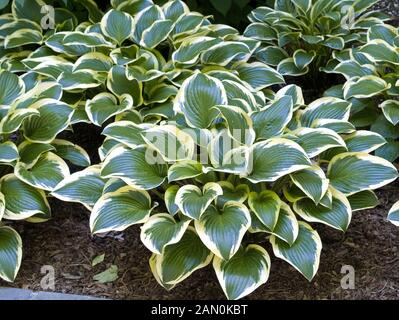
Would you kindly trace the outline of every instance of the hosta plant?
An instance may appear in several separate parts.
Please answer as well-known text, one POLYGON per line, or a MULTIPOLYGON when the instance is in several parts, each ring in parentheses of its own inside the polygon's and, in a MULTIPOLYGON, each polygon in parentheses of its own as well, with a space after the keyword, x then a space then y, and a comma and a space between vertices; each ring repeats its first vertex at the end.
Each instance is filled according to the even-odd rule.
POLYGON ((262 41, 262 45, 257 51, 256 55, 259 60, 269 65, 276 66, 279 72, 286 76, 305 76, 304 84, 308 83, 308 88, 320 88, 325 80, 319 70, 325 68, 334 53, 338 53, 343 49, 365 41, 367 29, 376 24, 380 23, 389 17, 379 12, 367 12, 365 11, 379 0, 276 0, 274 7, 261 6, 251 12, 249 19, 252 23, 246 28, 244 35, 262 41))
POLYGON ((73 174, 57 187, 53 195, 62 199, 80 202, 92 207, 90 226, 93 233, 121 231, 134 224, 141 224, 141 238, 144 244, 153 254, 150 260, 150 267, 157 281, 167 289, 171 289, 200 268, 212 264, 222 289, 230 300, 246 296, 268 280, 270 268, 270 250, 265 245, 267 239, 275 256, 288 262, 310 281, 318 270, 322 242, 317 232, 309 223, 322 223, 344 232, 348 227, 353 211, 374 207, 378 202, 373 191, 397 178, 397 171, 391 163, 369 153, 382 144, 384 138, 365 142, 363 138, 367 131, 359 132, 348 122, 351 104, 338 98, 322 98, 305 107, 301 89, 293 85, 282 88, 267 101, 256 99, 250 85, 228 71, 197 71, 184 80, 172 102, 173 110, 167 113, 153 112, 160 117, 151 123, 139 121, 152 116, 151 111, 139 108, 140 119, 118 119, 105 127, 104 132, 107 138, 99 151, 103 161, 101 166, 73 174), (102 190, 98 190, 98 178, 103 179, 102 190), (242 90, 236 91, 238 84, 242 90))

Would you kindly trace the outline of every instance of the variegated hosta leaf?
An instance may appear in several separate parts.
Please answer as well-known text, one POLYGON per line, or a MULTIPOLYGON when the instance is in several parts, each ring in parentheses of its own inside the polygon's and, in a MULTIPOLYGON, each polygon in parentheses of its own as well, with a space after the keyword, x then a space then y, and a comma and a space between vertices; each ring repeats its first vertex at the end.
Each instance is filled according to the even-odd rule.
POLYGON ((251 113, 251 118, 254 124, 254 128, 256 133, 256 138, 260 140, 267 139, 277 136, 281 135, 284 129, 291 119, 293 114, 293 99, 289 96, 282 96, 277 99, 270 105, 258 111, 251 113))
POLYGON ((167 176, 168 167, 158 153, 153 149, 146 146, 140 146, 130 149, 120 146, 118 146, 112 150, 103 163, 102 168, 101 175, 106 178, 119 178, 125 181, 129 185, 138 189, 149 190, 157 187, 163 183, 167 176))
POLYGON ((37 215, 48 219, 50 216, 50 208, 44 192, 29 185, 21 181, 13 173, 5 176, 0 179, 0 192, 3 193, 6 206, 4 213, 4 218, 11 220, 23 220, 37 215))
POLYGON ((91 121, 96 125, 101 126, 104 122, 110 118, 115 115, 123 112, 132 108, 134 103, 131 95, 127 94, 123 94, 120 98, 120 104, 117 100, 112 94, 108 93, 100 93, 93 98, 86 100, 86 104, 85 109, 88 116, 91 121))
POLYGON ((270 239, 275 256, 284 260, 291 264, 296 269, 306 277, 310 282, 318 270, 322 245, 321 240, 317 232, 310 227, 307 223, 299 222, 299 231, 298 236, 293 244, 290 245, 272 235, 270 239))
POLYGON ((332 159, 328 167, 327 176, 330 180, 330 184, 335 188, 347 195, 359 192, 367 189, 372 190, 379 188, 395 180, 398 176, 397 170, 391 163, 384 159, 364 153, 351 152, 347 153, 343 153, 336 156, 332 159))
POLYGON ((165 161, 171 161, 190 160, 193 158, 195 150, 195 142, 193 138, 187 133, 177 127, 173 125, 164 125, 160 126, 155 126, 147 129, 141 134, 143 138, 147 143, 151 147, 161 154, 165 161))
POLYGON ((107 84, 107 88, 113 93, 117 96, 120 97, 125 94, 129 94, 133 98, 133 102, 134 106, 141 105, 143 99, 142 94, 142 84, 135 79, 129 80, 126 73, 126 67, 117 65, 111 68, 108 74, 107 84))
POLYGON ((238 57, 240 58, 240 61, 244 61, 249 58, 251 53, 249 47, 244 43, 230 41, 232 42, 223 42, 218 44, 214 46, 210 49, 203 52, 201 56, 201 60, 203 64, 208 64, 221 66, 225 66, 238 57))
POLYGON ((388 220, 392 223, 397 226, 399 226, 399 202, 396 202, 392 207, 389 212, 388 215, 388 220))
POLYGON ((348 151, 353 152, 364 152, 369 153, 377 149, 383 145, 386 144, 386 140, 382 136, 375 132, 362 130, 359 130, 349 135, 344 138, 348 151))
POLYGON ((156 214, 150 217, 141 228, 141 240, 148 249, 154 253, 158 254, 162 254, 166 246, 179 242, 183 236, 187 228, 191 221, 190 219, 184 219, 177 222, 170 214, 164 213, 159 213, 161 214, 156 214))
POLYGON ((227 181, 219 181, 218 184, 222 187, 223 193, 217 197, 216 202, 218 208, 222 208, 225 204, 227 202, 232 201, 242 203, 244 203, 247 199, 249 195, 249 189, 248 185, 244 184, 233 185, 231 182, 227 181))
POLYGON ((0 278, 4 280, 9 282, 13 282, 19 270, 22 258, 22 239, 16 231, 10 227, 4 226, 0 226, 0 278))
POLYGON ((394 125, 398 124, 399 122, 399 101, 395 100, 385 100, 380 106, 387 120, 394 125))
POLYGON ((277 70, 281 75, 286 76, 300 76, 308 73, 309 71, 309 67, 307 66, 303 68, 302 69, 297 67, 293 58, 287 58, 281 61, 280 61, 277 67, 277 70))
POLYGON ((260 62, 254 62, 252 63, 241 63, 237 65, 236 69, 239 74, 240 78, 250 84, 254 90, 261 90, 272 85, 285 83, 283 76, 278 72, 272 68, 260 62))
POLYGON ((369 29, 367 33, 367 39, 369 43, 370 41, 378 39, 383 40, 387 43, 391 45, 394 45, 394 39, 398 36, 398 32, 397 29, 390 25, 386 24, 379 24, 371 27, 369 29))
POLYGON ((58 139, 54 139, 51 144, 56 148, 55 153, 62 158, 70 162, 75 165, 83 167, 87 167, 91 164, 89 155, 87 153, 83 148, 66 140, 58 139))
POLYGON ((56 186, 66 177, 70 175, 69 169, 67 165, 62 158, 51 152, 46 152, 41 155, 33 165, 28 165, 22 162, 17 162, 15 169, 15 174, 19 179, 28 184, 34 187, 48 191, 53 191, 56 186))
POLYGON ((266 250, 259 246, 254 244, 250 244, 246 248, 242 247, 240 249, 231 259, 227 261, 215 256, 213 261, 213 265, 219 282, 227 298, 233 300, 239 299, 251 293, 267 281, 269 276, 271 263, 270 258, 266 250))
POLYGON ((27 141, 23 141, 22 143, 18 145, 18 150, 20 157, 19 161, 23 162, 27 165, 33 165, 43 153, 45 153, 49 151, 55 151, 55 149, 52 145, 48 144, 40 143, 34 143, 27 141))
POLYGON ((274 46, 269 46, 258 50, 255 54, 256 58, 260 61, 266 63, 267 65, 276 66, 283 60, 289 57, 288 56, 288 55, 282 48, 274 46))
POLYGON ((325 128, 330 129, 334 131, 339 134, 348 134, 353 133, 356 129, 354 125, 347 121, 342 120, 326 119, 319 119, 314 121, 313 120, 312 127, 315 128, 325 128))
POLYGON ((399 66, 399 54, 395 48, 383 40, 377 39, 378 40, 373 40, 369 42, 360 49, 362 53, 364 53, 371 61, 380 62, 388 62, 399 66))
POLYGON ((249 206, 261 223, 269 229, 267 230, 273 231, 278 221, 281 204, 281 201, 279 197, 275 192, 268 190, 264 190, 259 193, 255 192, 251 192, 249 196, 248 202, 249 206))
POLYGON ((165 192, 164 199, 166 207, 168 211, 171 215, 175 215, 179 210, 179 208, 176 203, 175 198, 176 200, 176 195, 179 189, 179 186, 177 185, 173 185, 169 187, 168 188, 165 192))
POLYGON ((113 231, 122 231, 134 224, 138 224, 147 221, 153 208, 151 205, 151 197, 146 191, 138 190, 129 186, 121 188, 114 192, 107 193, 100 197, 94 206, 90 218, 90 227, 92 234, 113 231))
POLYGON ((225 90, 221 81, 217 79, 198 72, 195 73, 195 74, 185 80, 180 89, 175 99, 174 106, 174 110, 177 112, 182 112, 190 126, 196 128, 208 128, 218 115, 218 111, 212 107, 227 104, 227 98, 225 90))
POLYGON ((313 60, 315 58, 316 54, 314 51, 308 52, 302 49, 299 49, 295 51, 293 56, 294 62, 297 68, 302 69, 303 69, 309 65, 313 60))
POLYGON ((376 207, 380 203, 376 195, 373 191, 369 190, 365 190, 351 195, 346 198, 350 201, 349 202, 352 210, 352 212, 362 210, 370 209, 376 207))
POLYGON ((369 98, 379 94, 390 88, 390 84, 385 81, 379 77, 371 75, 372 76, 364 76, 358 79, 352 80, 345 83, 344 88, 344 95, 345 99, 356 98, 360 99, 365 98, 369 98))
POLYGON ((17 98, 24 93, 25 89, 24 82, 16 75, 8 71, 2 70, 0 73, 0 105, 11 105, 15 100, 17 98))
POLYGON ((101 29, 104 34, 110 38, 116 40, 119 45, 131 35, 133 30, 133 18, 129 14, 116 10, 112 9, 106 13, 103 17, 101 21, 101 29))
POLYGON ((147 127, 144 125, 138 125, 131 121, 124 120, 122 121, 117 121, 110 124, 105 128, 102 134, 113 140, 121 143, 131 148, 135 148, 137 146, 145 144, 142 134, 147 127))
POLYGON ((188 227, 181 240, 177 243, 166 246, 162 255, 153 254, 150 260, 151 269, 155 277, 162 286, 170 289, 170 287, 186 279, 195 271, 206 266, 211 262, 213 255, 202 243, 195 231, 193 227, 188 227))
POLYGON ((4 134, 8 134, 14 132, 19 129, 22 124, 24 120, 30 117, 36 117, 40 115, 39 111, 38 110, 29 108, 30 109, 19 109, 11 111, 3 118, 1 119, 0 124, 0 133, 4 134))
POLYGON ((149 48, 153 48, 155 47, 167 38, 172 31, 174 27, 174 22, 168 19, 166 20, 160 20, 153 23, 148 29, 144 30, 140 44, 144 47, 149 48))
POLYGON ((133 39, 136 43, 140 43, 141 40, 146 29, 150 28, 155 22, 160 20, 164 20, 164 15, 160 7, 156 5, 152 5, 139 12, 135 17, 133 27, 133 39))
POLYGON ((202 52, 211 48, 215 45, 221 42, 221 40, 216 38, 199 36, 197 37, 189 38, 183 41, 177 50, 173 52, 172 57, 173 62, 179 65, 188 66, 195 65, 198 60, 201 53, 202 52))
POLYGON ((311 165, 310 161, 304 150, 295 142, 281 138, 272 138, 265 141, 256 143, 250 148, 249 173, 246 178, 253 183, 265 181, 266 182, 272 182, 284 176, 299 170, 304 169, 311 165))
POLYGON ((102 195, 106 180, 101 177, 99 166, 93 166, 72 174, 59 183, 51 194, 53 196, 63 201, 80 203, 90 208, 93 206, 102 195))
POLYGON ((11 49, 21 47, 25 45, 34 44, 39 45, 43 42, 43 37, 41 32, 33 29, 24 29, 24 28, 16 31, 11 34, 6 36, 4 40, 4 48, 7 49, 11 49))
POLYGON ((346 148, 344 140, 335 132, 329 129, 323 128, 311 129, 313 128, 300 128, 292 132, 298 138, 292 139, 302 147, 310 158, 315 157, 324 151, 333 148, 338 147, 342 147, 346 148))
POLYGON ((35 109, 40 112, 40 116, 28 118, 24 122, 22 127, 24 132, 24 136, 31 142, 50 143, 55 138, 57 134, 65 129, 68 125, 74 111, 74 109, 65 103, 54 99, 41 99, 29 107, 35 109))
POLYGON ((111 69, 113 65, 113 61, 109 56, 104 54, 100 52, 90 52, 78 58, 74 64, 73 70, 72 71, 84 70, 88 70, 98 72, 107 72, 111 69))
POLYGON ((225 260, 229 260, 237 252, 240 247, 242 239, 248 229, 251 225, 251 217, 247 208, 244 204, 236 202, 227 202, 223 208, 218 208, 212 205, 209 206, 195 222, 195 228, 203 243, 217 256, 225 260))
POLYGON ((2 143, 0 143, 0 163, 10 163, 18 159, 19 158, 19 154, 18 150, 16 146, 13 142, 9 141, 2 143))
POLYGON ((291 84, 293 85, 288 85, 279 90, 275 95, 275 100, 278 100, 285 96, 290 96, 292 100, 293 104, 295 110, 299 107, 304 105, 305 103, 302 90, 301 87, 291 84))
POLYGON ((168 181, 170 182, 182 180, 196 177, 202 174, 202 167, 201 163, 198 162, 193 160, 182 160, 184 161, 179 161, 170 166, 168 170, 168 181))
POLYGON ((313 166, 291 174, 291 179, 297 187, 298 187, 317 205, 324 196, 327 191, 329 185, 329 181, 326 177, 324 171, 319 167, 313 164, 313 166))
POLYGON ((335 189, 331 188, 332 196, 332 207, 328 208, 321 205, 317 205, 309 199, 305 198, 298 201, 294 203, 294 208, 295 212, 299 215, 305 220, 309 222, 316 222, 323 223, 331 227, 342 231, 346 231, 348 227, 351 220, 352 215, 351 206, 347 198, 342 193, 335 189))
POLYGON ((280 210, 278 214, 278 218, 277 223, 271 233, 275 236, 282 240, 290 245, 292 245, 298 236, 299 228, 298 222, 294 213, 289 206, 285 202, 281 202, 280 206, 280 210))
POLYGON ((205 184, 202 190, 198 187, 194 185, 186 185, 182 187, 177 191, 175 199, 175 203, 179 208, 182 213, 190 218, 198 220, 205 211, 210 205, 218 196, 223 194, 223 190, 219 184, 210 182, 205 184))

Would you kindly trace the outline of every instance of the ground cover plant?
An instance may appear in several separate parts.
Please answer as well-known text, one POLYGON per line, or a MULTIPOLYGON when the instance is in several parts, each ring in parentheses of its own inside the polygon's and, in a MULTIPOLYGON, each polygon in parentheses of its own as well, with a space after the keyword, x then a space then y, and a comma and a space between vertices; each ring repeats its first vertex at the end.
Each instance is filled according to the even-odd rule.
MULTIPOLYGON (((353 212, 374 207, 379 203, 373 191, 395 180, 399 173, 389 161, 372 154, 387 142, 379 133, 356 127, 349 120, 354 104, 350 97, 329 95, 306 104, 301 87, 294 84, 286 85, 283 74, 259 59, 259 49, 264 50, 265 42, 247 31, 243 36, 231 26, 212 23, 211 18, 190 10, 183 1, 173 0, 159 6, 149 0, 115 1, 103 12, 90 1, 83 1, 86 14, 78 19, 71 11, 66 24, 55 19, 55 29, 44 29, 38 16, 35 23, 20 15, 28 1, 14 0, 11 5, 12 13, 1 16, 0 34, 4 47, 0 77, 1 97, 1 156, 11 154, 3 163, 5 171, 1 179, 1 209, 5 219, 45 220, 49 218, 49 208, 45 195, 81 204, 91 211, 89 224, 93 234, 122 231, 135 224, 141 225, 141 241, 153 253, 148 264, 157 281, 168 290, 187 278, 195 271, 211 264, 227 299, 240 299, 266 282, 270 271, 270 252, 260 245, 266 239, 270 242, 273 254, 289 263, 311 281, 318 269, 322 242, 316 230, 318 222, 344 232, 348 228, 353 212), (100 163, 91 164, 88 155, 82 148, 62 139, 62 132, 77 123, 102 127, 105 139, 99 150, 100 163), (15 191, 24 196, 14 198, 15 191), (25 209, 22 204, 34 206, 25 209)), ((0 253, 6 258, 13 251, 14 262, 4 266, 0 275, 8 281, 14 278, 21 259, 20 238, 6 226, 4 230, 12 232, 14 241, 7 235, 3 237, 0 253)), ((362 13, 373 1, 357 1, 358 12, 362 13)), ((361 19, 376 22, 375 14, 363 14, 361 19)), ((45 2, 35 0, 28 3, 39 9, 45 2)))

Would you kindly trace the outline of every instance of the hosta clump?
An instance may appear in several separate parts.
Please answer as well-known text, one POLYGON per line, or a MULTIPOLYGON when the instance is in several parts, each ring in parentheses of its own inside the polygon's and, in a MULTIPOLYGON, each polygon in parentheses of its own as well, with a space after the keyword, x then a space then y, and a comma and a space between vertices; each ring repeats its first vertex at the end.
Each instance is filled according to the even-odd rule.
POLYGON ((259 7, 251 12, 249 19, 252 23, 246 28, 244 35, 262 41, 263 45, 257 50, 256 57, 261 61, 277 67, 278 71, 285 76, 302 76, 308 74, 306 80, 314 89, 323 85, 323 79, 320 70, 329 66, 329 61, 335 53, 339 53, 342 49, 350 47, 354 44, 364 42, 366 32, 369 27, 380 23, 389 17, 379 12, 364 12, 379 0, 276 0, 274 7, 259 7))
MULTIPOLYGON (((52 194, 84 203, 83 196, 90 198, 93 194, 84 192, 76 193, 80 185, 95 187, 99 175, 106 181, 102 192, 98 194, 91 213, 90 226, 93 233, 121 231, 134 224, 142 224, 141 238, 145 246, 154 253, 150 260, 150 268, 158 282, 167 289, 171 289, 195 271, 212 263, 221 287, 229 299, 238 299, 250 293, 268 280, 270 268, 270 257, 263 244, 269 239, 273 253, 293 266, 309 280, 313 278, 318 268, 322 244, 318 233, 308 223, 322 223, 344 232, 348 227, 353 211, 374 207, 378 202, 373 191, 397 178, 397 170, 387 161, 369 154, 375 146, 365 145, 349 121, 350 103, 337 98, 322 98, 305 107, 301 89, 293 85, 282 88, 267 101, 254 97, 252 86, 230 72, 216 70, 198 71, 183 81, 173 101, 173 110, 167 114, 154 111, 160 118, 152 123, 122 119, 108 125, 103 132, 108 137, 100 151, 104 160, 98 172, 85 170, 66 179, 52 194)), ((152 115, 145 109, 141 109, 145 119, 152 115)))

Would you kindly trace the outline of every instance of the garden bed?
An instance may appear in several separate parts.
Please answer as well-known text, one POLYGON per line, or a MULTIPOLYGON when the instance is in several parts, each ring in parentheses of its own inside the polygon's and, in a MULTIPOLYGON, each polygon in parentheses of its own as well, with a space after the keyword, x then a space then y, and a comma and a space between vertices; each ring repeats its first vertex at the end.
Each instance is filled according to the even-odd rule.
MULTIPOLYGON (((169 292, 158 285, 151 272, 148 264, 149 252, 139 240, 139 227, 128 228, 126 232, 109 235, 103 238, 91 236, 88 222, 89 212, 80 205, 66 205, 58 201, 53 201, 54 219, 42 224, 16 223, 15 226, 22 236, 25 254, 19 274, 14 284, 0 282, 0 286, 11 286, 41 291, 40 282, 43 276, 40 271, 43 265, 52 265, 55 269, 56 283, 56 291, 67 293, 89 295, 117 299, 224 299, 223 293, 219 286, 213 269, 209 266, 194 273, 188 281, 183 282, 169 292), (118 265, 119 277, 114 283, 98 284, 92 279, 94 275, 104 270, 112 264, 118 265), (93 258, 104 253, 105 261, 94 267, 90 266, 93 258)), ((399 195, 398 182, 378 192, 381 204, 371 211, 355 212, 349 229, 345 234, 327 227, 317 226, 323 242, 320 269, 311 283, 286 263, 273 257, 269 281, 248 297, 248 299, 399 299, 399 276, 395 271, 399 263, 399 229, 385 220, 387 212, 399 195), (353 265, 356 274, 355 290, 341 290, 340 281, 343 275, 339 273, 343 265, 353 265)), ((271 253, 271 246, 265 238, 264 246, 271 253)))

